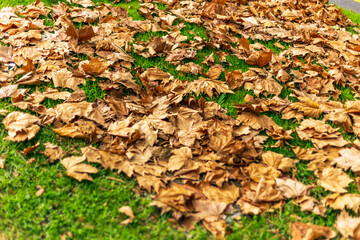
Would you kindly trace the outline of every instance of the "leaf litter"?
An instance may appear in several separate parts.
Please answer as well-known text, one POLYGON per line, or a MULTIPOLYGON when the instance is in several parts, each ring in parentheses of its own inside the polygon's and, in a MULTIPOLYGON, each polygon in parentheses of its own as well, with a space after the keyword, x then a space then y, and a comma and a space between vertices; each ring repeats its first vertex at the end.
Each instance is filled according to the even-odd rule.
MULTIPOLYGON (((80 181, 92 181, 97 168, 87 163, 96 163, 136 179, 141 189, 154 194, 154 201, 150 204, 159 207, 162 213, 171 211, 175 221, 189 230, 199 221, 217 238, 225 238, 227 216, 236 213, 256 215, 282 208, 290 199, 303 210, 325 217, 327 208, 342 210, 333 228, 298 222, 290 223, 292 239, 332 238, 336 236, 335 227, 345 237, 358 238, 359 218, 347 215, 346 208, 359 214, 360 194, 349 193, 347 187, 355 180, 344 171, 350 170, 359 174, 360 148, 359 140, 351 141, 343 136, 342 131, 360 137, 359 67, 360 43, 357 35, 353 35, 343 29, 355 25, 336 8, 325 1, 302 1, 295 5, 286 0, 279 6, 276 0, 256 1, 245 0, 237 1, 216 0, 210 1, 142 1, 138 12, 146 20, 135 20, 129 16, 126 9, 108 4, 95 5, 91 0, 73 0, 48 7, 39 1, 27 6, 7 7, 0 10, 0 86, 0 99, 10 98, 13 106, 25 111, 1 112, 6 115, 2 122, 7 132, 6 140, 17 142, 32 140, 43 126, 51 124, 55 133, 62 137, 87 139, 89 146, 81 149, 82 156, 66 156, 72 154, 51 143, 45 143, 43 153, 51 164, 59 160, 66 170, 66 175, 80 181), (176 65, 176 70, 183 74, 197 76, 193 81, 182 80, 155 66, 144 69, 135 59, 153 59, 164 57, 167 66, 176 65), (216 102, 219 96, 235 94, 241 88, 248 92, 242 103, 235 103, 237 117, 226 115, 227 111, 216 102), (304 184, 294 175, 298 160, 307 161, 308 170, 313 171, 318 180, 312 184, 304 184), (88 103, 85 92, 80 87, 88 81, 97 81, 105 94, 104 98, 88 103), (206 39, 197 35, 191 40, 181 32, 186 23, 197 24, 206 29, 206 39), (293 149, 296 157, 289 157, 264 149, 268 138, 276 140, 272 147, 293 149), (282 119, 297 123, 295 128, 284 128, 264 114, 270 112, 276 114, 282 119), (310 190, 318 186, 333 193, 319 201, 310 195, 310 190), (338 86, 349 87, 356 100, 343 100, 338 86), (148 32, 163 32, 163 36, 151 37, 149 41, 137 40, 136 35, 148 32), (296 136, 301 141, 310 141, 313 148, 302 148, 292 142, 296 136), (240 66, 230 63, 229 57, 234 57, 249 67, 248 71, 239 70, 240 66), (212 53, 199 62, 198 55, 204 48, 210 48, 212 53), (53 108, 44 105, 44 99, 63 100, 53 108), (55 26, 46 26, 43 17, 51 14, 55 26), (46 91, 30 91, 33 85, 39 87, 50 84, 56 88, 46 87, 46 91), (263 43, 274 40, 277 51, 263 43), (159 10, 157 3, 166 4, 166 10, 159 10), (291 90, 289 95, 282 96, 285 89, 291 90), (84 24, 82 28, 77 28, 80 22, 84 24)), ((134 218, 132 210, 126 206, 118 210, 130 217, 122 225, 131 224, 134 218)), ((36 195, 41 196, 45 190, 39 185, 36 195)), ((23 152, 36 151, 37 144, 23 152)), ((4 167, 4 157, 0 161, 0 168, 4 167)))

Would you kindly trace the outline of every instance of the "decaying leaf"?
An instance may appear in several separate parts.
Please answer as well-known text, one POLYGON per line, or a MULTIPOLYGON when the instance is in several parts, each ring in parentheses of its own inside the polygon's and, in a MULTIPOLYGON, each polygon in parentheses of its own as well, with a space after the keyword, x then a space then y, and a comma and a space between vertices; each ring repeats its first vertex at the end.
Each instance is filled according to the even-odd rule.
POLYGON ((292 240, 313 240, 317 239, 321 237, 325 237, 326 239, 330 239, 335 237, 337 233, 330 228, 311 224, 309 223, 293 222, 291 223, 290 224, 290 228, 291 232, 292 240))
POLYGON ((59 159, 63 158, 66 154, 60 147, 56 145, 49 142, 45 143, 44 142, 45 149, 42 153, 47 157, 48 157, 48 161, 51 163, 59 159))
POLYGON ((6 137, 6 141, 7 140, 18 142, 21 141, 30 140, 34 138, 38 132, 39 132, 40 128, 37 124, 41 121, 40 120, 39 118, 29 114, 15 111, 7 115, 2 122, 7 130, 8 130, 8 136, 6 137))
POLYGON ((121 225, 127 225, 131 223, 132 223, 135 218, 135 217, 132 210, 129 206, 124 206, 118 209, 119 212, 124 214, 128 216, 129 218, 121 222, 121 225))
POLYGON ((325 168, 319 173, 319 177, 318 184, 327 190, 334 192, 344 193, 348 191, 344 188, 347 187, 349 183, 353 182, 353 180, 345 173, 340 169, 328 167, 329 168, 325 168))
POLYGON ((97 173, 98 171, 96 168, 90 165, 83 163, 81 163, 85 160, 85 156, 78 157, 72 156, 61 160, 62 165, 66 168, 66 175, 70 177, 72 177, 81 182, 82 180, 86 180, 93 181, 92 177, 87 174, 93 173, 97 173))
POLYGON ((360 237, 360 218, 356 218, 350 217, 348 213, 347 213, 344 209, 338 217, 336 223, 336 227, 345 239, 350 237, 354 239, 359 239, 360 237))

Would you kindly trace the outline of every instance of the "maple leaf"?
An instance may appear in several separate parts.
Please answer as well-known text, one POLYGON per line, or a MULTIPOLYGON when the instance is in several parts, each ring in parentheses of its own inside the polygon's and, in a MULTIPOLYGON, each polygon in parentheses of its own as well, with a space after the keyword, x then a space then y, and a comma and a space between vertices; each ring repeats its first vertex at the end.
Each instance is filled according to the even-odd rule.
POLYGON ((345 170, 351 169, 354 172, 359 172, 360 170, 360 151, 354 148, 347 148, 339 150, 339 154, 342 156, 335 159, 334 160, 331 164, 335 164, 345 170))
POLYGON ((309 194, 310 189, 314 187, 312 186, 308 186, 298 181, 292 179, 286 178, 277 178, 275 179, 278 189, 281 191, 282 195, 288 199, 304 196, 309 194))
POLYGON ((218 94, 227 93, 233 93, 225 83, 219 80, 211 79, 200 77, 199 79, 192 82, 188 85, 188 90, 195 92, 198 96, 201 92, 207 94, 211 99, 213 96, 213 91, 215 90, 218 94))
POLYGON ((358 194, 347 194, 341 195, 338 193, 334 193, 334 194, 327 196, 324 200, 326 204, 327 205, 334 209, 339 210, 344 210, 345 208, 350 209, 352 209, 354 212, 359 213, 360 207, 360 195, 358 194))
POLYGON ((344 238, 348 238, 349 237, 355 239, 359 239, 360 237, 360 218, 356 218, 350 217, 348 213, 344 210, 343 210, 339 216, 337 218, 336 223, 336 227, 343 236, 344 238))
POLYGON ((353 180, 345 173, 340 169, 329 167, 323 169, 322 170, 319 174, 319 180, 317 181, 318 185, 322 186, 324 188, 333 192, 335 192, 344 193, 348 191, 344 188, 347 187, 349 183, 353 182, 353 180))
POLYGON ((91 173, 97 173, 98 171, 96 168, 90 165, 83 163, 81 163, 85 160, 85 156, 75 157, 77 156, 73 156, 71 157, 65 158, 61 161, 62 165, 66 168, 66 175, 75 179, 81 182, 81 181, 86 180, 93 181, 92 177, 88 174, 91 173))

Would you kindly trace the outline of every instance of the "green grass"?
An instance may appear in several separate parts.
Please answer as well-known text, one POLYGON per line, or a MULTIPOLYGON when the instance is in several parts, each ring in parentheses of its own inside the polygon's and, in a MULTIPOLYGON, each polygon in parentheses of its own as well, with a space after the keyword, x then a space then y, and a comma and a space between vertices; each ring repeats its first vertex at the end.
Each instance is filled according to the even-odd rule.
MULTIPOLYGON (((66 176, 64 168, 59 161, 49 164, 41 153, 45 142, 51 142, 60 146, 65 150, 80 154, 79 149, 90 144, 85 140, 60 138, 52 130, 51 126, 43 127, 35 139, 22 143, 15 143, 3 140, 8 133, 0 124, 0 155, 4 153, 8 155, 5 164, 5 169, 0 170, 0 240, 2 236, 12 239, 55 239, 67 232, 71 232, 74 239, 208 239, 211 235, 199 224, 193 230, 186 232, 168 221, 170 214, 160 215, 157 208, 148 206, 151 201, 151 195, 138 196, 138 187, 135 180, 102 168, 98 165, 94 164, 100 171, 93 176, 94 182, 79 182, 66 176), (117 211, 124 205, 129 205, 133 210, 136 217, 134 223, 122 227, 119 223, 127 217, 117 211), (21 155, 22 150, 33 145, 39 141, 40 145, 36 151, 25 156, 21 155), (46 190, 42 196, 36 198, 37 185, 41 185, 46 190), (25 164, 31 157, 36 157, 37 161, 31 164, 25 164), (109 180, 108 176, 118 178, 121 182, 109 180)), ((332 227, 339 212, 329 209, 326 218, 309 213, 301 212, 299 207, 288 201, 282 211, 277 210, 272 213, 264 213, 258 216, 242 216, 240 221, 228 220, 229 239, 289 239, 289 222, 294 221, 308 222, 332 227)), ((190 81, 198 79, 199 75, 177 73, 176 66, 166 62, 164 57, 145 58, 135 53, 132 53, 136 65, 145 69, 156 66, 177 78, 190 81)), ((206 100, 216 102, 228 110, 228 114, 235 117, 237 113, 235 103, 243 104, 246 94, 254 95, 252 91, 241 88, 233 94, 223 94, 212 98, 204 96, 206 100)), ((295 131, 291 136, 295 139, 287 141, 283 147, 271 147, 276 141, 268 137, 264 145, 264 149, 281 153, 288 157, 296 158, 290 145, 305 148, 313 147, 311 141, 301 141, 295 131)), ((98 79, 94 81, 88 80, 81 88, 85 91, 88 101, 92 102, 105 97, 106 91, 101 90, 98 79)), ((185 26, 181 31, 189 42, 194 41, 196 36, 209 40, 207 31, 204 27, 184 22, 185 26)), ((218 56, 214 54, 215 62, 230 71, 239 69, 245 72, 251 67, 242 60, 232 55, 226 57, 227 63, 221 62, 218 56)), ((316 183, 316 175, 307 169, 306 162, 300 161, 296 164, 297 168, 296 178, 306 184, 316 183)), ((137 11, 140 5, 138 1, 121 1, 114 5, 124 7, 134 20, 146 20, 137 11)), ((219 50, 206 47, 198 51, 196 60, 185 59, 184 63, 192 61, 201 65, 205 73, 210 67, 202 63, 206 57, 219 50)), ((280 115, 270 112, 265 113, 286 130, 294 130, 300 124, 294 120, 283 120, 280 115)), ((135 41, 147 41, 152 37, 166 36, 165 31, 155 33, 137 33, 134 37, 135 41)), ((340 101, 354 100, 354 95, 349 87, 339 87, 341 91, 340 101)), ((28 0, 3 0, 0 4, 0 8, 10 5, 26 5, 34 1, 28 0)), ((330 193, 319 187, 310 191, 311 195, 319 200, 330 193)), ((360 15, 342 9, 343 13, 356 23, 360 24, 360 15)), ((14 107, 9 106, 10 100, 0 100, 0 109, 6 109, 10 111, 19 110, 14 107)), ((259 41, 275 53, 279 53, 282 50, 272 45, 278 40, 266 42, 259 41)), ((62 102, 47 99, 42 103, 47 107, 53 107, 62 102)), ((45 25, 53 26, 54 22, 48 16, 44 16, 45 25)), ((280 97, 284 98, 292 92, 284 87, 280 97)), ((349 192, 359 193, 355 184, 350 184, 349 192)), ((47 5, 56 4, 58 0, 43 0, 47 5)), ((95 3, 113 3, 111 0, 96 0, 95 3)), ((353 140, 354 136, 342 132, 344 137, 353 140)), ((158 4, 159 9, 165 9, 165 4, 158 4)), ((76 56, 84 61, 88 56, 76 56)), ((290 44, 279 42, 288 49, 290 44)), ((223 73, 219 80, 226 80, 223 73)), ((293 102, 298 99, 288 98, 293 102)), ((32 86, 31 91, 36 90, 32 86)), ((177 20, 174 24, 181 22, 177 20)), ((5 117, 1 116, 0 121, 5 117)))

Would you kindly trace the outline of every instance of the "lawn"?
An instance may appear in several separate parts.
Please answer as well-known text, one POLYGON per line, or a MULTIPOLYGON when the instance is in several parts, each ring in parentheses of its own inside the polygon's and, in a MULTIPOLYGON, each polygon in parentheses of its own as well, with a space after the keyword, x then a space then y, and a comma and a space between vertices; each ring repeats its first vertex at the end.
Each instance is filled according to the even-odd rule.
MULTIPOLYGON (((153 194, 142 192, 136 180, 102 167, 98 164, 91 164, 99 169, 98 173, 92 175, 93 182, 87 181, 80 182, 65 175, 65 168, 58 160, 51 164, 41 152, 45 149, 44 143, 50 142, 74 154, 81 154, 80 148, 90 145, 88 140, 84 140, 60 137, 52 129, 52 125, 44 126, 33 140, 18 143, 5 140, 8 133, 3 124, 0 124, 0 155, 5 159, 5 168, 0 170, 0 239, 72 239, 209 239, 212 235, 200 224, 188 232, 172 221, 171 212, 161 215, 159 209, 149 205, 152 201, 153 194), (123 206, 130 206, 135 216, 134 222, 126 226, 119 225, 127 216, 117 210, 123 206), (24 156, 23 151, 39 142, 37 150, 24 156), (40 196, 36 196, 36 192, 42 188, 46 191, 40 196), (35 159, 32 163, 28 162, 35 159)), ((227 239, 290 239, 289 223, 297 221, 332 227, 340 210, 327 209, 326 218, 315 214, 301 211, 299 206, 292 204, 292 200, 287 200, 282 210, 276 210, 256 216, 244 215, 227 217, 227 239)), ((155 66, 181 80, 195 80, 199 77, 190 74, 181 74, 176 70, 177 66, 168 63, 165 56, 145 58, 133 51, 131 56, 135 59, 134 66, 146 69, 155 66)), ((228 110, 228 115, 236 117, 238 112, 234 104, 244 104, 246 95, 256 96, 252 90, 246 90, 242 87, 232 93, 221 94, 212 98, 204 95, 205 101, 214 101, 228 110)), ((240 70, 245 73, 252 67, 243 60, 231 55, 227 56, 225 65, 215 53, 213 63, 222 65, 224 69, 218 80, 225 81, 225 70, 240 70)), ((99 87, 100 78, 95 81, 88 81, 80 87, 86 92, 87 101, 92 102, 103 98, 107 93, 99 87)), ((146 20, 136 11, 140 6, 139 1, 107 1, 95 0, 95 4, 108 3, 125 8, 134 20, 146 20)), ((296 179, 305 184, 316 184, 316 175, 307 169, 307 162, 299 161, 296 165, 296 179)), ((194 23, 186 23, 180 32, 190 40, 197 36, 208 40, 207 29, 194 23)), ((283 120, 280 115, 273 112, 265 112, 264 114, 286 130, 295 130, 301 123, 295 120, 283 120)), ((276 140, 269 138, 263 143, 264 151, 269 150, 280 153, 289 158, 297 158, 291 148, 274 147, 276 140)), ((210 67, 202 62, 214 51, 209 47, 205 47, 197 53, 197 58, 193 61, 204 68, 205 73, 210 67)), ((278 55, 282 50, 275 43, 280 43, 287 48, 291 47, 290 43, 272 40, 273 41, 259 41, 278 55)), ((354 94, 349 86, 337 86, 341 93, 338 101, 354 100, 354 94)), ((135 40, 147 42, 153 36, 164 36, 166 32, 148 32, 135 34, 135 40)), ((304 148, 313 147, 311 141, 302 141, 295 132, 289 144, 304 148)), ((21 0, 3 0, 0 4, 0 9, 7 6, 28 5, 33 1, 21 0)), ((318 186, 310 191, 311 196, 319 200, 331 193, 318 186)), ((11 111, 20 110, 12 105, 11 99, 1 99, 0 109, 11 111)), ((360 22, 360 15, 347 10, 341 11, 358 25, 360 22)), ((293 91, 283 83, 280 98, 292 97, 293 91)), ((47 108, 53 107, 63 101, 46 99, 43 103, 47 108)), ((351 182, 347 192, 360 194, 355 182, 351 182)), ((353 134, 341 131, 342 137, 353 141, 358 138, 353 134)), ((44 18, 47 25, 52 26, 54 22, 50 14, 44 18)), ((38 89, 43 92, 45 87, 54 87, 53 83, 47 83, 38 89)), ((52 0, 42 0, 48 6, 58 3, 52 0)), ((36 91, 36 87, 28 86, 30 93, 36 91)), ((165 4, 158 4, 159 9, 165 9, 165 4)), ((352 178, 356 177, 349 169, 348 173, 352 178)), ((357 34, 353 27, 347 31, 357 34)), ((250 45, 258 42, 249 39, 250 45)), ((76 56, 85 60, 88 56, 76 56)), ((0 115, 1 122, 6 115, 0 115)), ((81 28, 82 24, 75 26, 81 28)), ((339 233, 336 239, 340 239, 339 233)))

